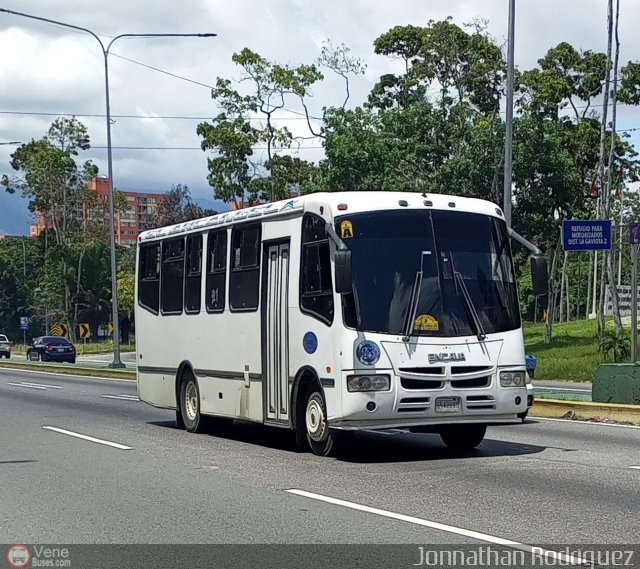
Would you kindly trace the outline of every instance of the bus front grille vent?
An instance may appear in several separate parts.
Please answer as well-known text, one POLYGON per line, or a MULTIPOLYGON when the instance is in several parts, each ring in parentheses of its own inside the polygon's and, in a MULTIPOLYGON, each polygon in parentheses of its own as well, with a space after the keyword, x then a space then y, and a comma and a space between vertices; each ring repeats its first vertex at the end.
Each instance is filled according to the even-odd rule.
POLYGON ((431 397, 411 397, 409 398, 402 398, 398 406, 397 413, 414 413, 427 411, 429 409, 431 402, 431 397))

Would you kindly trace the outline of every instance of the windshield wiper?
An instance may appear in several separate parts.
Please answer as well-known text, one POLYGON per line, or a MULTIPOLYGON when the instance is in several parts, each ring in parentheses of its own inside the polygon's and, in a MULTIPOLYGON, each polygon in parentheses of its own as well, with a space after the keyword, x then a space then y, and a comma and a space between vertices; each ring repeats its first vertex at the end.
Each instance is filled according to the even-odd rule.
POLYGON ((412 333, 413 333, 420 294, 421 284, 423 276, 422 270, 416 271, 416 273, 409 303, 408 310, 407 319, 405 323, 404 334, 402 339, 404 342, 408 342, 412 333))
POLYGON ((430 254, 430 252, 422 251, 420 259, 420 268, 416 273, 409 302, 407 318, 404 329, 403 341, 408 342, 414 330, 416 315, 420 298, 421 286, 424 272, 423 263, 425 254, 430 254))
POLYGON ((454 277, 456 281, 456 289, 459 289, 462 294, 459 294, 463 300, 473 323, 476 329, 477 336, 480 341, 484 340, 487 337, 469 292, 461 273, 454 268, 454 277))

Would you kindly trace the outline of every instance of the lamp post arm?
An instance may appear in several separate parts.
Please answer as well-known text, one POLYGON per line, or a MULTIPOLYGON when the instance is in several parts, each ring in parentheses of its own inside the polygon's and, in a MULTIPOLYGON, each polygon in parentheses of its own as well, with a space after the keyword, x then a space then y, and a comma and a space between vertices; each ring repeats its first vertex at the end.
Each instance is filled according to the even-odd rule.
POLYGON ((95 38, 99 43, 104 53, 105 49, 103 42, 98 36, 92 31, 86 28, 79 26, 51 19, 33 15, 11 10, 0 8, 0 12, 2 12, 10 14, 28 18, 45 22, 57 25, 64 27, 78 30, 89 34, 95 38))

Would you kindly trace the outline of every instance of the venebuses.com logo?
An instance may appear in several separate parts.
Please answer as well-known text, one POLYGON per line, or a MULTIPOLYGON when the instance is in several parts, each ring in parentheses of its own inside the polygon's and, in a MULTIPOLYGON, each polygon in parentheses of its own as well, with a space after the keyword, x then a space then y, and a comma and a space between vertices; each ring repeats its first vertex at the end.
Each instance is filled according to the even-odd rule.
POLYGON ((15 569, 20 569, 28 566, 31 559, 31 555, 28 548, 25 545, 17 544, 9 548, 6 555, 9 566, 15 569))
POLYGON ((71 567, 70 554, 68 548, 64 547, 41 545, 33 545, 29 546, 22 544, 14 544, 7 549, 6 558, 10 568, 15 569, 22 569, 27 567, 34 568, 67 568, 71 567))

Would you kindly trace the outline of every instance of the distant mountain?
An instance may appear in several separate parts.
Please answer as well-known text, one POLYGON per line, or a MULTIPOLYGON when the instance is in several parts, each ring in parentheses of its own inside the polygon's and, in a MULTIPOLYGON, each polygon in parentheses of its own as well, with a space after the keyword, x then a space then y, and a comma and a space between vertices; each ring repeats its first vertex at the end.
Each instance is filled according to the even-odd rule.
POLYGON ((215 211, 219 213, 229 211, 230 207, 227 203, 217 200, 210 199, 206 198, 194 198, 194 202, 198 204, 201 207, 206 210, 211 210, 215 211))
POLYGON ((28 201, 18 194, 9 194, 2 188, 0 188, 0 235, 29 235, 29 227, 32 222, 32 216, 28 209, 28 201))

